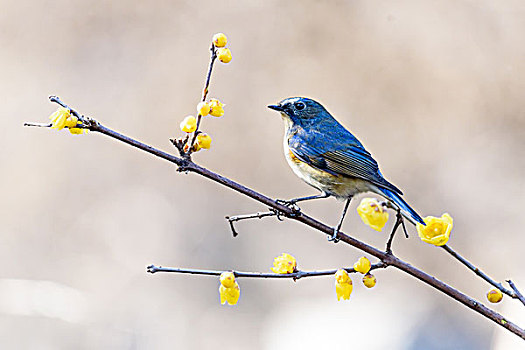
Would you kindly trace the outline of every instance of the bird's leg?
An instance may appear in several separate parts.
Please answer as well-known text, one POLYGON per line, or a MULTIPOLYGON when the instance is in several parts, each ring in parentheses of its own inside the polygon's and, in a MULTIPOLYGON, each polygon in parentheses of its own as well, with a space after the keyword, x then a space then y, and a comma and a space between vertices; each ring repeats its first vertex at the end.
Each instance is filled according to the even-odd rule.
POLYGON ((391 233, 388 241, 386 245, 386 251, 388 254, 392 253, 391 247, 393 239, 395 235, 397 228, 401 225, 402 228, 405 234, 406 239, 407 238, 409 237, 405 226, 403 217, 402 217, 400 209, 398 209, 396 215, 396 222, 391 233))
POLYGON ((296 198, 288 200, 279 200, 281 199, 276 200, 277 203, 282 204, 291 208, 297 211, 300 211, 300 208, 295 204, 298 202, 302 201, 306 201, 316 199, 326 198, 330 196, 331 195, 323 191, 321 194, 317 195, 296 198))
POLYGON ((351 201, 352 197, 349 197, 346 202, 343 210, 342 215, 339 222, 338 226, 335 228, 332 236, 328 237, 328 241, 332 241, 336 244, 339 240, 337 237, 341 228, 348 208, 351 201))

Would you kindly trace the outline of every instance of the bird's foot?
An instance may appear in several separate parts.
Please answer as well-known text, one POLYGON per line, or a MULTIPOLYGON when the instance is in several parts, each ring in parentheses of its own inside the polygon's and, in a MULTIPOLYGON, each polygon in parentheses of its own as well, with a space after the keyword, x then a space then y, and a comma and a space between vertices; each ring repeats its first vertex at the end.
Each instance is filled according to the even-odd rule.
POLYGON ((331 242, 338 243, 339 241, 338 235, 339 233, 339 228, 335 228, 333 229, 333 233, 332 235, 328 237, 328 241, 331 242))
POLYGON ((408 232, 407 232, 403 217, 402 218, 401 212, 398 208, 397 210, 396 217, 396 222, 394 225, 393 229, 387 242, 385 252, 388 254, 392 254, 392 250, 391 248, 392 244, 396 231, 397 230, 399 226, 401 226, 404 232, 406 238, 409 238, 408 232))
POLYGON ((284 216, 295 217, 300 215, 301 211, 300 207, 295 203, 298 203, 294 200, 285 200, 277 199, 276 202, 289 208, 293 211, 292 212, 291 214, 287 214, 280 212, 284 216))

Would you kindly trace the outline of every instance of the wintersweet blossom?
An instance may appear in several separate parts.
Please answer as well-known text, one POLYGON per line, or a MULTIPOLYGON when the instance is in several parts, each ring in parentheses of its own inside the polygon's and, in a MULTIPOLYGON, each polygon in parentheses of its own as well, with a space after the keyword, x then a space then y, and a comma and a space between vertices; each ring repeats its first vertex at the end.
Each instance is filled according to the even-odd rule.
POLYGON ((371 268, 371 264, 368 258, 364 257, 362 257, 353 265, 354 270, 363 274, 365 274, 369 272, 371 268))
POLYGON ((368 288, 373 288, 376 284, 376 277, 372 274, 368 273, 364 275, 362 281, 364 285, 368 288))
POLYGON ((235 275, 231 272, 223 272, 220 276, 220 284, 219 291, 221 304, 225 304, 234 305, 237 303, 240 296, 240 288, 238 284, 235 280, 235 275))
POLYGON ((344 301, 349 299, 353 289, 352 281, 349 276, 347 272, 343 269, 339 269, 335 274, 335 284, 337 299, 339 302, 342 297, 344 301))
POLYGON ((372 228, 377 231, 381 231, 385 225, 389 218, 389 214, 375 198, 363 198, 361 202, 357 208, 358 213, 364 223, 372 228))
POLYGON ((282 255, 275 258, 273 263, 274 267, 271 268, 272 271, 276 273, 282 274, 286 274, 295 272, 297 267, 297 263, 295 258, 289 254, 285 253, 282 254, 282 255))
POLYGON ((217 47, 222 47, 226 46, 227 42, 227 38, 225 34, 221 33, 216 33, 213 37, 212 42, 213 40, 213 44, 217 47))
POLYGON ((427 243, 432 244, 438 246, 443 246, 448 242, 453 225, 453 219, 447 212, 439 218, 431 216, 424 217, 425 227, 421 224, 417 223, 417 231, 421 240, 427 243))

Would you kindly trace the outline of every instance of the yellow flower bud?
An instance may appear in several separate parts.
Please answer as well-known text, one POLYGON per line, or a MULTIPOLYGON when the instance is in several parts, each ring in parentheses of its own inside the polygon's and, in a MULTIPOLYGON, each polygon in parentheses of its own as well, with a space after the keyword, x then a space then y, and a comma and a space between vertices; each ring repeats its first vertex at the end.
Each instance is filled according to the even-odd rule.
POLYGON ((227 48, 219 48, 217 54, 219 60, 223 63, 228 63, 231 61, 232 57, 231 51, 227 48))
POLYGON ((197 150, 202 149, 200 148, 208 149, 211 147, 211 143, 212 141, 211 137, 207 134, 203 133, 199 133, 201 134, 198 134, 196 140, 197 150))
POLYGON ((65 127, 72 128, 74 128, 78 123, 78 118, 74 116, 71 116, 67 118, 65 122, 65 127))
POLYGON ((217 47, 222 47, 226 46, 227 42, 227 38, 225 34, 221 33, 216 33, 213 37, 213 44, 217 47))
POLYGON ((273 263, 274 267, 270 268, 273 272, 281 274, 285 274, 292 273, 297 271, 297 263, 295 258, 289 254, 285 253, 282 254, 282 255, 275 258, 273 263))
POLYGON ((223 304, 227 303, 230 305, 234 305, 237 303, 240 296, 240 288, 237 282, 234 282, 232 287, 227 288, 221 284, 219 288, 220 298, 221 304, 223 304))
POLYGON ((364 275, 362 281, 364 285, 368 288, 373 288, 376 284, 376 277, 372 274, 368 273, 364 275))
POLYGON ((352 281, 346 271, 340 268, 335 275, 335 280, 336 278, 335 285, 337 298, 338 302, 342 297, 344 301, 349 299, 353 289, 352 281))
POLYGON ((83 134, 88 132, 88 129, 82 128, 69 128, 70 133, 73 134, 83 134))
POLYGON ((491 289, 487 294, 487 299, 492 303, 498 303, 502 300, 503 296, 502 292, 498 289, 491 289))
POLYGON ((233 272, 224 272, 220 275, 220 279, 221 285, 225 287, 225 288, 229 288, 233 287, 236 281, 235 280, 235 276, 233 272))
POLYGON ((372 228, 377 231, 381 231, 384 226, 388 220, 389 214, 376 199, 372 198, 363 198, 357 209, 359 215, 364 223, 372 228))
POLYGON ((209 114, 210 110, 210 106, 208 103, 204 102, 200 102, 197 106, 197 111, 201 116, 205 116, 209 114))
POLYGON ((194 132, 196 129, 196 125, 197 123, 196 118, 190 115, 191 116, 187 116, 180 124, 180 127, 183 132, 190 133, 194 132))
POLYGON ((425 226, 418 223, 417 225, 417 229, 420 239, 425 242, 431 244, 438 246, 444 245, 448 242, 453 225, 453 219, 447 212, 439 218, 428 216, 424 218, 425 226))
POLYGON ((350 279, 349 275, 346 270, 342 269, 339 269, 335 274, 335 278, 338 283, 347 283, 350 279))
POLYGON ((365 274, 369 272, 371 268, 371 264, 369 260, 365 257, 361 257, 353 266, 354 270, 363 274, 365 274))
POLYGON ((223 107, 226 105, 222 103, 219 100, 215 99, 210 99, 209 106, 210 106, 210 110, 209 114, 216 117, 220 117, 224 115, 224 111, 223 107))
POLYGON ((70 111, 69 109, 61 107, 60 107, 48 118, 51 120, 52 124, 52 128, 59 129, 57 130, 62 130, 66 125, 66 120, 71 116, 70 111))

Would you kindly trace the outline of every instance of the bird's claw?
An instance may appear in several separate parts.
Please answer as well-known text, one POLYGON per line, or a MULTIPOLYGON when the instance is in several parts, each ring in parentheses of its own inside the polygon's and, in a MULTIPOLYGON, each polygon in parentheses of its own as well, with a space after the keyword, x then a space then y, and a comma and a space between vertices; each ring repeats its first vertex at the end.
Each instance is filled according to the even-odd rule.
MULTIPOLYGON (((291 209, 292 210, 292 214, 286 214, 284 216, 294 217, 299 216, 301 211, 300 207, 296 204, 296 201, 290 200, 291 201, 278 199, 277 198, 276 202, 291 209)), ((281 212, 281 214, 285 214, 284 213, 281 212)))
POLYGON ((339 238, 337 237, 339 233, 339 229, 338 228, 334 228, 333 233, 332 235, 328 237, 328 241, 331 242, 337 243, 339 242, 339 238))

